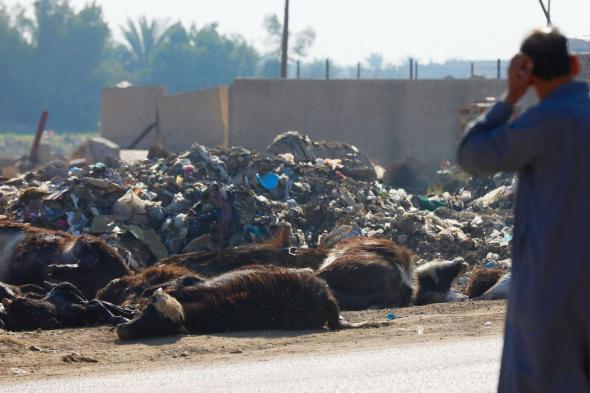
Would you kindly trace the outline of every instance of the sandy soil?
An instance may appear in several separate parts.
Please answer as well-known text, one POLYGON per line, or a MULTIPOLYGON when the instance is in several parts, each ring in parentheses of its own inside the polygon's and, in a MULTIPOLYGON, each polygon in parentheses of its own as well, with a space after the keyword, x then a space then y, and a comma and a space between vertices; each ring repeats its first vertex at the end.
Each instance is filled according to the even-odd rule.
MULTIPOLYGON (((386 327, 336 331, 316 331, 294 332, 274 331, 233 333, 213 335, 172 337, 132 342, 120 342, 111 328, 100 328, 12 333, 0 332, 0 381, 30 380, 40 378, 147 370, 165 366, 219 362, 230 362, 246 359, 262 359, 274 356, 314 352, 337 352, 346 350, 391 347, 396 345, 444 340, 459 340, 470 337, 499 336, 502 332, 506 306, 501 302, 473 302, 433 305, 400 309, 394 311, 397 318, 386 327)), ((363 320, 376 321, 385 321, 390 310, 370 310, 359 312, 345 312, 344 317, 353 323, 363 320)))

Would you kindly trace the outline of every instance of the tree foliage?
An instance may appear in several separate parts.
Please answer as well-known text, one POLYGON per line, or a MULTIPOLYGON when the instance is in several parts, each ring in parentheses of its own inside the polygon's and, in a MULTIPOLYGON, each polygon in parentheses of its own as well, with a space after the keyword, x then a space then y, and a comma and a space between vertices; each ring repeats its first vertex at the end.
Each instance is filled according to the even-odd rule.
POLYGON ((172 24, 162 20, 150 20, 145 17, 128 21, 121 29, 121 42, 116 41, 99 5, 95 1, 75 10, 68 0, 39 0, 34 3, 33 17, 28 17, 23 7, 9 9, 0 1, 0 84, 4 93, 0 97, 0 130, 32 130, 41 110, 50 111, 50 127, 67 130, 83 130, 98 129, 101 90, 126 79, 136 85, 164 84, 172 91, 190 90, 230 83, 236 77, 253 76, 257 73, 260 57, 256 50, 239 36, 229 36, 219 33, 217 25, 211 24, 198 28, 194 25, 187 28, 179 23, 172 24))
POLYGON ((125 26, 121 28, 125 42, 125 61, 127 69, 135 73, 139 82, 148 82, 151 78, 151 69, 156 53, 162 48, 165 38, 169 31, 169 23, 164 20, 149 20, 144 15, 136 21, 129 18, 125 26))
MULTIPOLYGON (((281 45, 283 30, 283 26, 276 14, 269 14, 264 19, 263 26, 267 34, 266 42, 269 49, 266 55, 280 57, 281 51, 281 45)), ((305 58, 308 56, 308 52, 315 42, 316 36, 315 30, 308 26, 307 28, 294 34, 294 42, 292 46, 290 56, 300 60, 305 58)))
POLYGON ((21 8, 18 12, 9 12, 4 5, 0 8, 0 84, 10 93, 0 96, 0 118, 4 123, 33 125, 42 109, 51 112, 51 125, 71 129, 95 129, 100 105, 100 87, 113 82, 121 69, 110 65, 110 30, 104 20, 101 8, 94 3, 88 4, 76 12, 67 1, 48 0, 35 1, 34 19, 27 18, 21 8))
POLYGON ((153 66, 153 76, 152 83, 166 85, 170 91, 190 90, 211 87, 229 83, 237 77, 255 75, 258 58, 257 52, 239 37, 228 37, 220 34, 217 30, 217 24, 209 24, 198 30, 194 25, 187 29, 181 24, 177 23, 169 29, 161 49, 155 54, 153 66))

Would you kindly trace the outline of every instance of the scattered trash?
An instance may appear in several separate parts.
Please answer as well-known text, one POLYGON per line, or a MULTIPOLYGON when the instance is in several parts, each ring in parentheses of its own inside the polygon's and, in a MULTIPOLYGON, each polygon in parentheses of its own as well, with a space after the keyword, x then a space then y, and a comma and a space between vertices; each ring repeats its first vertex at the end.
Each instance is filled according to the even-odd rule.
POLYGON ((423 336, 424 334, 424 328, 422 326, 418 326, 417 331, 417 335, 419 336, 423 336))
POLYGON ((489 178, 471 178, 445 162, 442 168, 432 168, 412 158, 400 165, 388 166, 382 181, 377 180, 375 167, 366 154, 354 146, 339 142, 317 142, 296 131, 278 135, 265 152, 258 152, 239 147, 208 149, 196 143, 185 153, 175 154, 152 149, 151 159, 134 162, 97 162, 89 166, 79 160, 72 165, 64 161, 53 162, 14 178, 0 178, 0 215, 16 221, 78 234, 89 233, 100 237, 120 252, 131 266, 148 266, 167 256, 186 252, 218 249, 267 240, 281 227, 291 228, 289 247, 313 248, 321 245, 328 247, 342 240, 358 236, 389 238, 408 247, 423 261, 446 260, 462 257, 472 266, 492 266, 485 257, 492 252, 501 260, 509 258, 512 238, 512 207, 516 186, 513 175, 499 175, 489 178))
POLYGON ((396 319, 396 315, 393 313, 388 313, 386 316, 387 320, 392 321, 396 319))
POLYGON ((98 363, 98 360, 88 357, 76 352, 66 355, 62 356, 62 361, 66 363, 98 363))
POLYGON ((19 368, 10 368, 10 373, 14 375, 24 375, 29 374, 29 372, 19 368))
POLYGON ((264 188, 269 191, 273 190, 279 186, 280 178, 277 174, 273 173, 271 173, 261 176, 257 174, 256 178, 259 184, 264 188))

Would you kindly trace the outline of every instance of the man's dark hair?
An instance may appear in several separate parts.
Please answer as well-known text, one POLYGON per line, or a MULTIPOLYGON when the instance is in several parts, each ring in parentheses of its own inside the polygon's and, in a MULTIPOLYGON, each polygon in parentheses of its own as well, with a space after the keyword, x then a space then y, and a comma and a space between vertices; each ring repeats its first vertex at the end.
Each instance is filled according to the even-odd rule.
POLYGON ((570 57, 568 49, 568 39, 557 29, 551 28, 549 29, 536 30, 526 38, 521 47, 521 52, 531 58, 534 64, 533 75, 543 80, 551 80, 563 76, 571 75, 570 57))

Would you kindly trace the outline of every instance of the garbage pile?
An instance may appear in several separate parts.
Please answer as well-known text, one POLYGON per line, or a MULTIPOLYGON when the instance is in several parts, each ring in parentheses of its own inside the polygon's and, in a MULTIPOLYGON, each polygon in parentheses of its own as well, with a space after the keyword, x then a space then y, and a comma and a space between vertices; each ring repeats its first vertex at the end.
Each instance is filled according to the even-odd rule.
POLYGON ((514 177, 505 175, 481 179, 470 178, 451 166, 418 177, 421 183, 399 188, 399 178, 410 184, 416 166, 409 161, 390 170, 384 177, 365 153, 353 146, 338 142, 315 142, 296 131, 278 135, 264 153, 238 147, 209 149, 197 144, 182 154, 153 151, 148 160, 131 163, 110 162, 86 166, 80 162, 72 166, 60 161, 51 162, 40 169, 11 179, 0 178, 0 214, 17 221, 78 234, 87 233, 99 236, 120 251, 131 265, 148 266, 160 259, 179 253, 221 248, 266 240, 280 228, 289 227, 291 247, 331 246, 343 239, 359 236, 385 237, 407 246, 425 261, 463 257, 471 266, 501 261, 509 257, 512 234, 512 207, 515 185, 514 177))

